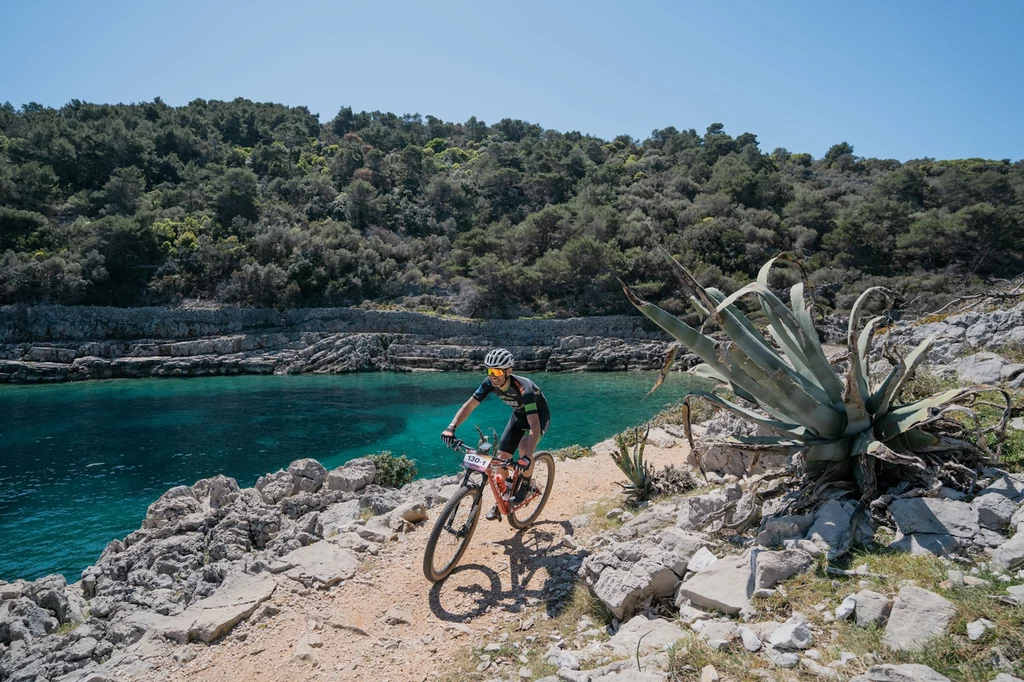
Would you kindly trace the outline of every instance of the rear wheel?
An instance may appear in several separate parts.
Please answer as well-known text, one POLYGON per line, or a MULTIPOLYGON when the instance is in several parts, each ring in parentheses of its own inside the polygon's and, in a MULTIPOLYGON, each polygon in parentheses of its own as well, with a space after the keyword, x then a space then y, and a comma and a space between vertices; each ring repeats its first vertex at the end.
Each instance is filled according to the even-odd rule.
POLYGON ((525 501, 511 510, 508 516, 509 523, 513 528, 520 529, 526 528, 536 520, 542 511, 551 493, 554 484, 555 474, 554 460, 550 453, 545 451, 534 454, 534 470, 531 479, 532 489, 525 501))
POLYGON ((480 503, 483 490, 479 487, 462 486, 447 503, 438 517, 432 530, 426 546, 423 564, 424 575, 430 582, 439 582, 449 575, 467 548, 480 516, 480 503))

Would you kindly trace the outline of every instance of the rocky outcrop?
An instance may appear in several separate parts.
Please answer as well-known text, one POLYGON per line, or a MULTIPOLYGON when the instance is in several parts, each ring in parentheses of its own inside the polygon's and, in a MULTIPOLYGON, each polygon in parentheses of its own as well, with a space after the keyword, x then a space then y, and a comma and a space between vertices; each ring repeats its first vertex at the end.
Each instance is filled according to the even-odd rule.
POLYGON ((162 658, 174 645, 215 642, 258 611, 282 583, 326 590, 354 576, 362 556, 378 554, 380 544, 397 536, 391 521, 402 531, 427 518, 429 506, 445 499, 439 492, 457 480, 454 476, 415 482, 398 491, 373 484, 375 469, 369 460, 356 460, 330 472, 314 459, 302 459, 280 471, 261 477, 254 488, 240 488, 234 480, 223 475, 170 489, 150 505, 141 528, 121 540, 112 540, 94 565, 84 569, 81 582, 71 585, 60 575, 0 585, 0 680, 13 682, 57 678, 96 669, 117 680, 116 670, 135 672, 128 676, 145 677, 146 657, 162 658), (361 518, 366 509, 380 511, 364 522, 361 518))
MULTIPOLYGON (((0 307, 0 382, 49 382, 103 378, 242 374, 327 373, 385 370, 471 370, 479 367, 486 352, 498 344, 512 349, 521 369, 554 371, 585 370, 604 371, 659 368, 669 347, 669 337, 642 317, 615 316, 558 320, 463 320, 421 314, 342 309, 298 309, 281 311, 261 309, 173 310, 158 308, 34 307, 0 307)), ((681 369, 696 363, 691 355, 677 363, 681 369)))
MULTIPOLYGON (((1009 310, 999 310, 988 312, 970 312, 948 317, 941 321, 932 323, 899 325, 891 333, 893 343, 904 345, 916 345, 934 335, 936 340, 929 354, 929 362, 943 366, 950 365, 958 360, 982 351, 996 352, 1007 346, 1024 345, 1024 303, 1009 310)), ((963 369, 970 372, 983 370, 977 361, 964 362, 963 369)), ((986 369, 985 374, 973 376, 969 381, 995 377, 986 369)), ((1005 380, 1002 369, 998 369, 999 380, 1005 380)), ((1009 378, 1016 378, 1017 374, 1009 378)))

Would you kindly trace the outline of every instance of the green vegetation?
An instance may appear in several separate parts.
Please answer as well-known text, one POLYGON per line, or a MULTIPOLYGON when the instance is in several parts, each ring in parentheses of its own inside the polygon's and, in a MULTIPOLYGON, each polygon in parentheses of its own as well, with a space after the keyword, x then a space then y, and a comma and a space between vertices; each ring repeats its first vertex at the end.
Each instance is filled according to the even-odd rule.
POLYGON ((417 471, 414 461, 407 458, 405 454, 398 456, 393 455, 390 451, 384 451, 367 457, 376 465, 375 483, 384 487, 400 488, 410 482, 415 478, 417 471))
POLYGON ((618 483, 627 495, 627 503, 634 505, 651 499, 655 492, 655 474, 653 466, 644 461, 644 451, 648 428, 641 432, 640 428, 634 428, 633 433, 632 444, 627 443, 626 439, 621 435, 616 436, 617 451, 612 452, 611 456, 615 463, 626 477, 626 483, 618 483))
POLYGON ((566 447, 551 451, 552 456, 561 461, 568 459, 573 460, 593 456, 593 452, 591 448, 575 444, 566 447))
POLYGON ((1015 276, 1024 264, 1024 165, 1019 161, 921 159, 907 162, 857 157, 849 143, 837 143, 819 160, 780 148, 766 155, 751 132, 734 137, 714 123, 703 133, 666 127, 639 141, 623 135, 608 141, 574 132, 558 132, 519 120, 448 122, 429 116, 341 110, 323 125, 306 107, 198 100, 177 108, 156 100, 140 104, 104 105, 73 101, 58 110, 35 104, 0 106, 0 302, 116 305, 173 304, 189 298, 243 306, 359 305, 452 313, 471 317, 562 316, 629 312, 610 273, 618 273, 644 297, 676 313, 685 305, 665 283, 671 270, 653 251, 661 245, 688 267, 702 284, 732 291, 755 277, 757 264, 780 251, 798 251, 806 260, 815 302, 825 309, 849 309, 857 291, 880 283, 899 290, 920 309, 933 310, 950 296, 983 288, 984 278, 1015 276))
MULTIPOLYGON (((715 287, 703 287, 678 261, 669 258, 684 289, 705 321, 701 330, 713 322, 729 339, 721 344, 657 306, 640 299, 624 284, 627 297, 639 310, 703 360, 693 373, 722 382, 736 395, 758 406, 764 414, 708 391, 694 390, 689 398, 699 398, 773 432, 775 436, 738 437, 725 440, 737 447, 789 453, 804 451, 802 466, 812 479, 821 477, 825 487, 845 478, 856 482, 862 500, 872 500, 881 489, 879 479, 894 479, 927 487, 929 476, 937 475, 945 460, 973 465, 987 458, 991 439, 1002 440, 999 427, 970 429, 962 420, 963 416, 979 424, 985 410, 1001 406, 976 400, 981 393, 1003 394, 1002 415, 1011 413, 1009 393, 985 387, 953 388, 900 404, 897 399, 935 340, 930 337, 902 358, 891 357, 892 370, 875 382, 870 375, 871 346, 875 331, 887 318, 882 314, 861 325, 861 318, 872 296, 891 303, 891 292, 879 287, 868 288, 854 303, 848 325, 847 344, 849 369, 844 379, 828 361, 814 326, 801 281, 791 288, 789 307, 767 286, 773 263, 793 260, 785 255, 768 260, 752 283, 727 296, 715 287), (768 325, 763 334, 735 304, 746 295, 755 298, 768 325), (959 403, 978 404, 975 411, 959 403)), ((960 465, 961 477, 948 476, 964 488, 974 482, 971 470, 960 465)), ((813 504, 820 492, 811 480, 799 504, 813 504)), ((675 352, 670 353, 657 387, 670 367, 675 352)))

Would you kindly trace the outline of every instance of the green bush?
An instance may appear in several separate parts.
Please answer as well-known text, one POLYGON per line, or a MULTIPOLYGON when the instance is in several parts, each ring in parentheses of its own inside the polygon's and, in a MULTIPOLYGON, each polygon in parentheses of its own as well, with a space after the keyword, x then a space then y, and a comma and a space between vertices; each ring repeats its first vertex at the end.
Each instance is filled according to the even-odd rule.
POLYGON ((375 464, 377 471, 375 479, 375 483, 384 487, 399 488, 410 482, 415 478, 417 471, 414 461, 407 458, 405 454, 397 456, 386 450, 376 454, 369 455, 369 459, 375 464))
POLYGON ((552 451, 552 455, 560 461, 568 459, 573 460, 593 456, 594 452, 591 448, 576 444, 570 446, 552 451))

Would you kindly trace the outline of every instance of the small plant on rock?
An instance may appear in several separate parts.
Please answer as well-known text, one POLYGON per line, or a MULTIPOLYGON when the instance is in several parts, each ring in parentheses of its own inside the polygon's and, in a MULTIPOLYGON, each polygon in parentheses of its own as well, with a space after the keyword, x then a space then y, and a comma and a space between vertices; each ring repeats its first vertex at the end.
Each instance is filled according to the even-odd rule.
POLYGON ((655 493, 655 475, 654 468, 644 460, 643 454, 649 426, 641 432, 640 428, 630 429, 631 433, 617 435, 615 439, 618 450, 611 453, 611 457, 628 480, 624 483, 618 483, 627 495, 628 502, 634 505, 651 498, 655 493))
POLYGON ((407 458, 405 454, 398 456, 393 455, 390 451, 383 451, 368 457, 376 467, 375 483, 384 487, 399 488, 410 482, 415 478, 417 471, 414 461, 407 458))

